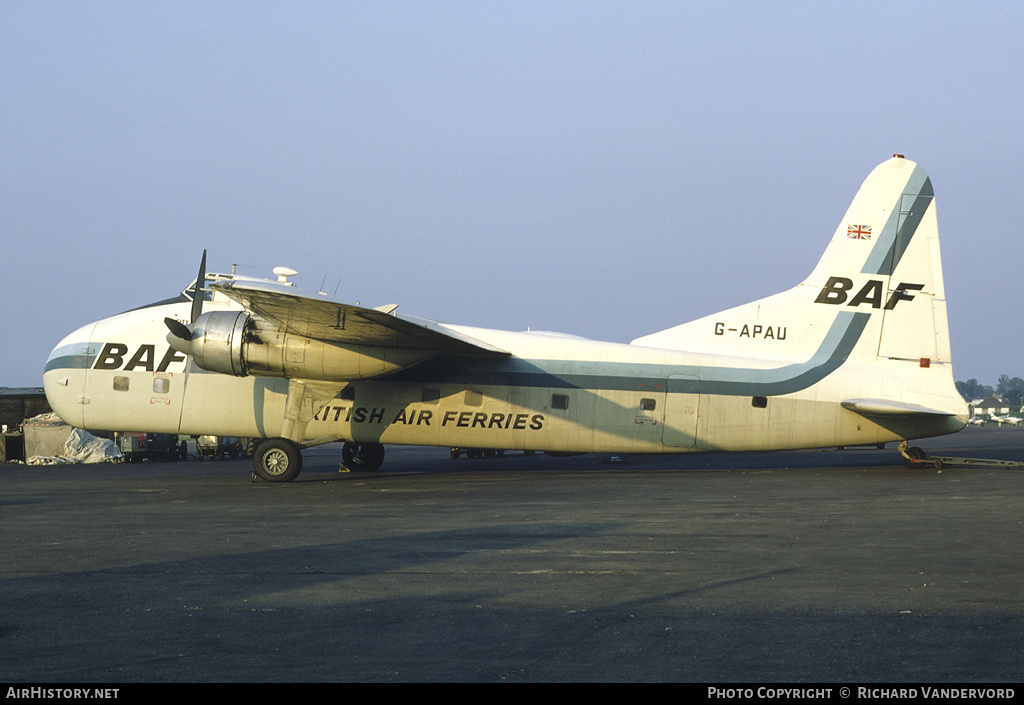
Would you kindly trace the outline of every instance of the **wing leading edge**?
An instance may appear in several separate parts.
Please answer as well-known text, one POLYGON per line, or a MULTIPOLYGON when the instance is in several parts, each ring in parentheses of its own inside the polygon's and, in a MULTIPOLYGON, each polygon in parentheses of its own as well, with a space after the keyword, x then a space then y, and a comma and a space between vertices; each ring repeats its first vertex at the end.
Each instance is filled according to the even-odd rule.
POLYGON ((434 350, 440 353, 467 355, 510 355, 508 351, 455 331, 437 322, 393 314, 395 306, 380 310, 343 303, 298 290, 288 284, 245 280, 214 282, 211 287, 217 289, 252 313, 275 324, 290 333, 329 343, 424 350, 434 350))

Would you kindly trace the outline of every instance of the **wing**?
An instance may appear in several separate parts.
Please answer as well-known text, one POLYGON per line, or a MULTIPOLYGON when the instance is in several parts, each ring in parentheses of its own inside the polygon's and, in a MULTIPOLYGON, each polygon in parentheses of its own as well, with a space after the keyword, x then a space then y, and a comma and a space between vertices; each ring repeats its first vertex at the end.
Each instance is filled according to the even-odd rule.
POLYGON ((463 355, 510 355, 507 351, 455 331, 437 322, 396 315, 393 307, 380 310, 333 301, 325 297, 300 291, 289 285, 255 280, 218 281, 211 285, 252 313, 277 325, 288 332, 329 343, 426 350, 463 355))

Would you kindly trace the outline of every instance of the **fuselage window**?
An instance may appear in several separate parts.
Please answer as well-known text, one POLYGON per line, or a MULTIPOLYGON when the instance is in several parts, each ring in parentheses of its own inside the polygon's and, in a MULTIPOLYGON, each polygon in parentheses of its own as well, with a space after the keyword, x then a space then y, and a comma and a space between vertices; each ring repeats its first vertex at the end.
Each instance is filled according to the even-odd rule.
POLYGON ((113 379, 113 391, 126 392, 129 390, 129 378, 125 376, 115 376, 113 379))
POLYGON ((560 394, 553 394, 551 401, 551 408, 554 409, 564 410, 568 409, 569 401, 568 395, 560 394))
POLYGON ((465 406, 476 407, 482 406, 482 402, 483 396, 481 392, 477 391, 467 391, 465 395, 465 406))
POLYGON ((170 379, 161 377, 154 378, 153 391, 160 394, 165 394, 169 393, 170 379))
POLYGON ((440 396, 439 390, 433 389, 422 389, 422 402, 433 405, 438 405, 440 396))
POLYGON ((656 400, 648 398, 642 398, 640 406, 642 410, 647 411, 651 411, 655 410, 656 406, 656 400))

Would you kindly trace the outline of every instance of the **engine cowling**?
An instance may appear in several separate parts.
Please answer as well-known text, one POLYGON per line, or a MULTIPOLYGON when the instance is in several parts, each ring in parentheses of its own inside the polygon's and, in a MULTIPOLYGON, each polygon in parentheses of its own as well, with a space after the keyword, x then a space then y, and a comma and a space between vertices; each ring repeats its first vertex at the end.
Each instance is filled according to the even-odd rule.
POLYGON ((206 370, 245 377, 248 373, 244 360, 243 350, 246 327, 250 320, 249 313, 221 311, 201 314, 192 326, 191 353, 196 365, 206 370))
POLYGON ((375 377, 397 371, 434 356, 437 351, 419 349, 326 342, 288 332, 269 322, 244 312, 220 311, 201 314, 192 327, 191 352, 195 364, 205 370, 238 376, 252 375, 334 381, 345 381, 375 377))

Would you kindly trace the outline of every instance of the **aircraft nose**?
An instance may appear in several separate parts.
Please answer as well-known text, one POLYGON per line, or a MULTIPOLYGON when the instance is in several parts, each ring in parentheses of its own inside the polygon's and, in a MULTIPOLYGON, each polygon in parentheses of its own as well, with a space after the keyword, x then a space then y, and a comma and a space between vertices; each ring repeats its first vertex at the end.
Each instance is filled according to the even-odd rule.
POLYGON ((86 402, 84 385, 86 373, 95 358, 96 354, 91 338, 95 324, 90 324, 73 332, 60 341, 51 352, 44 367, 43 380, 44 393, 51 408, 65 422, 77 428, 85 428, 85 416, 86 402))

